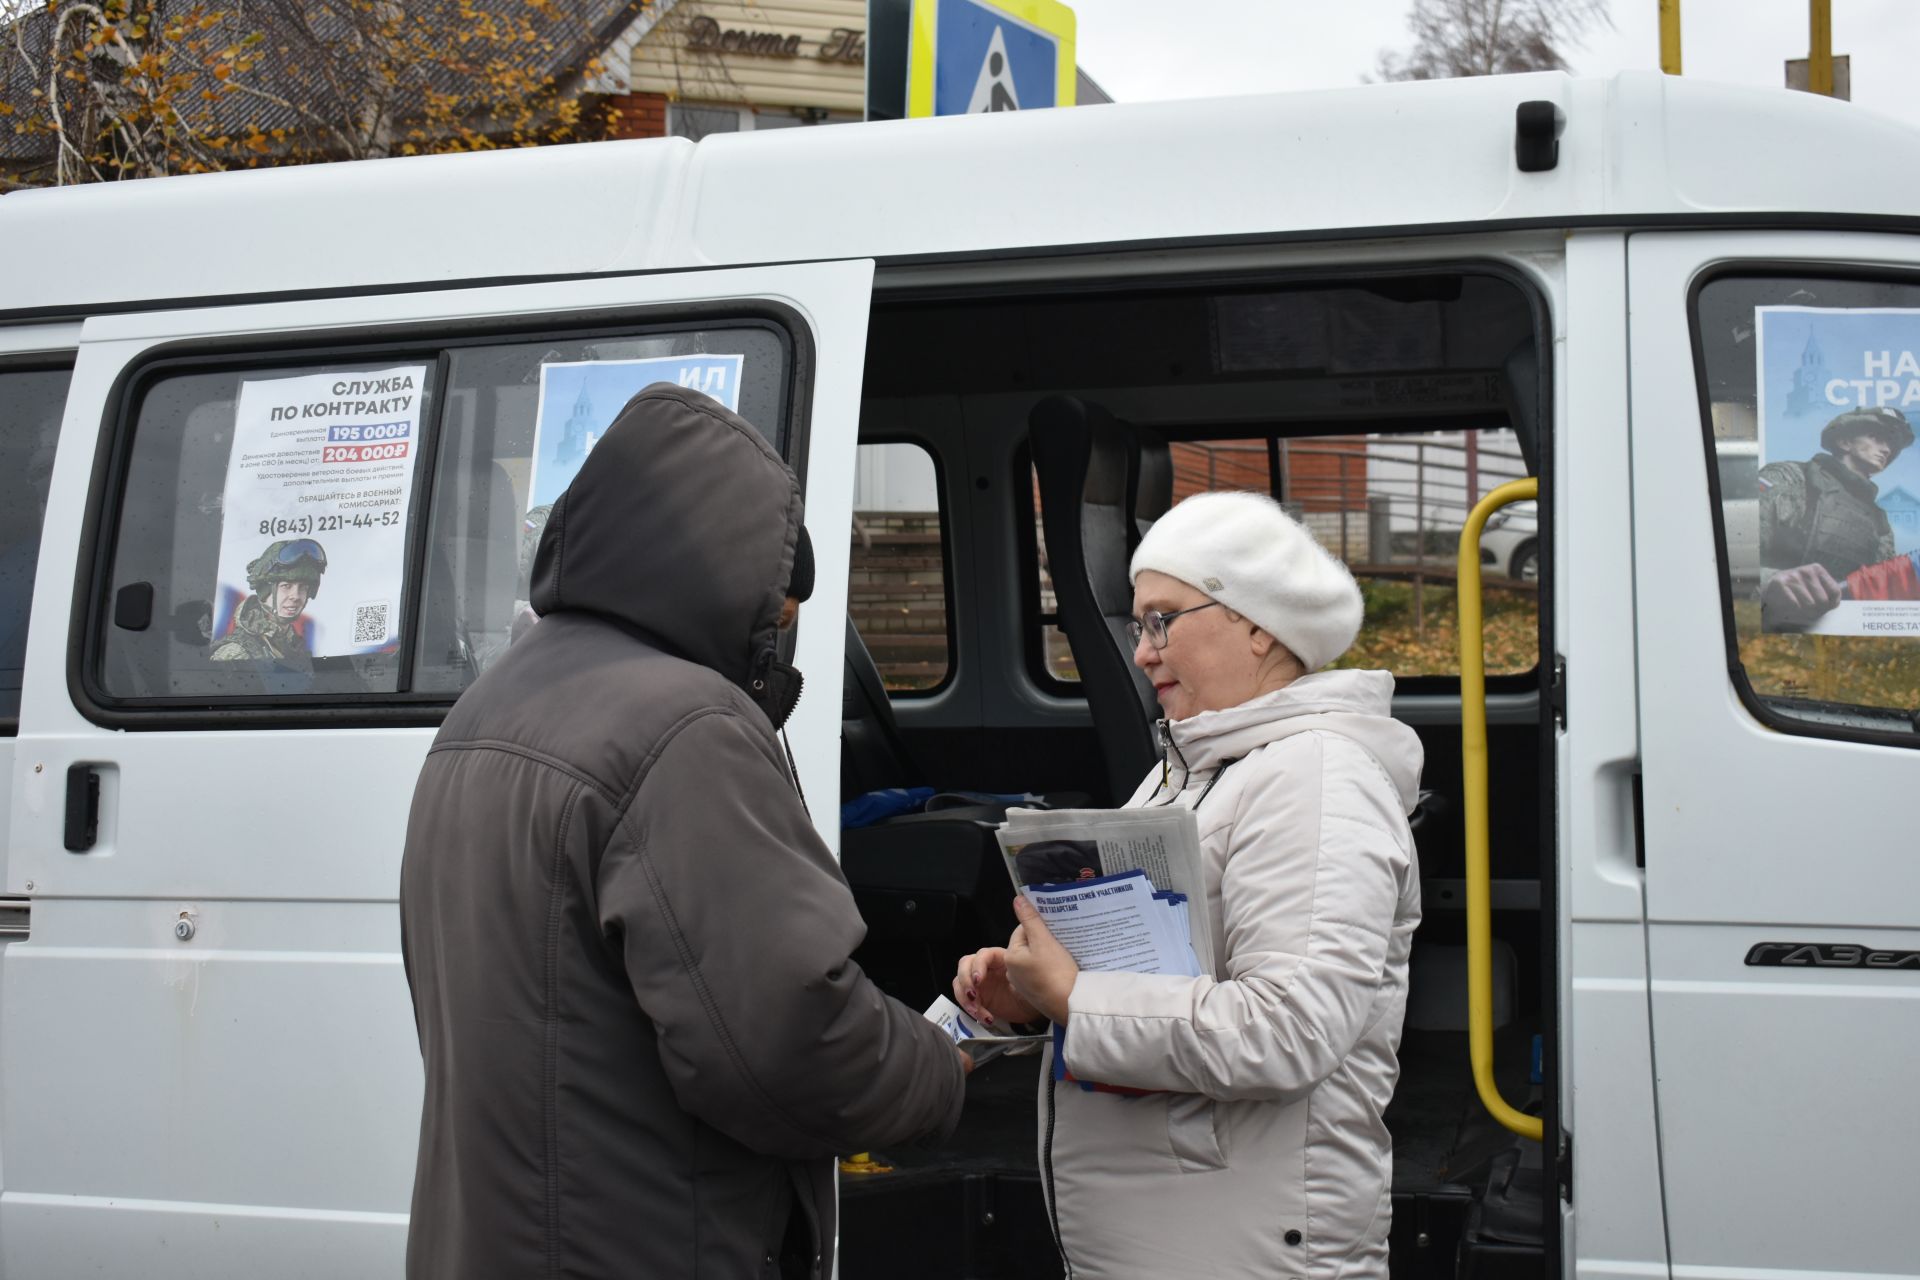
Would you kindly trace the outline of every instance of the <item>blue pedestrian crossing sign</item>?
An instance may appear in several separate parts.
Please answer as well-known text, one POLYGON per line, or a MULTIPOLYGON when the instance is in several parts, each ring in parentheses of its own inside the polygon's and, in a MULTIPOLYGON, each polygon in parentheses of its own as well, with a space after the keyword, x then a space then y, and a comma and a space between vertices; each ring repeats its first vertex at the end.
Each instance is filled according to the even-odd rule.
POLYGON ((955 115, 1073 105, 1075 83, 1075 16, 1070 8, 1053 0, 913 0, 908 65, 907 116, 955 115))

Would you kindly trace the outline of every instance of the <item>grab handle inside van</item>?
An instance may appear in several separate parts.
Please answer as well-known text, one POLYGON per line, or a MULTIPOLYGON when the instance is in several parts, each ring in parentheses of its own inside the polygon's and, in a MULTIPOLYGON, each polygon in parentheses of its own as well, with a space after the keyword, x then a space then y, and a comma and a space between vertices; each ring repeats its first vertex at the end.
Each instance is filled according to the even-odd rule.
POLYGON ((1494 511, 1513 502, 1538 498, 1538 479, 1528 478, 1501 484, 1474 507, 1461 534, 1457 576, 1464 791, 1470 1060, 1477 1093, 1492 1117, 1518 1135, 1538 1141, 1543 1137, 1543 1119, 1520 1112, 1502 1097, 1494 1080, 1489 845, 1489 782, 1480 541, 1487 519, 1494 511))

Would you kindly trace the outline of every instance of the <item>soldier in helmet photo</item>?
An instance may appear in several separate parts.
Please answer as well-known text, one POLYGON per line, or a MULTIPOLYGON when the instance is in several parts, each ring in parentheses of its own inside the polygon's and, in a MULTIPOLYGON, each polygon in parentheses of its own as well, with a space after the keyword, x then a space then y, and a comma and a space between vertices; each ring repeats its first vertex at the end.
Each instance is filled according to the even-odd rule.
POLYGON ((1897 554, 1888 514, 1877 504, 1878 488, 1873 478, 1914 442, 1915 434, 1906 417, 1895 408, 1849 409, 1833 418, 1820 433, 1821 452, 1809 460, 1772 462, 1759 472, 1761 595, 1764 627, 1769 630, 1794 629, 1809 624, 1848 598, 1847 577, 1864 567, 1886 561, 1897 554))
POLYGON ((297 624, 308 604, 316 595, 327 566, 326 553, 319 542, 307 538, 275 541, 246 566, 251 593, 237 609, 230 631, 216 641, 209 657, 214 660, 262 659, 304 665, 311 663, 310 649, 297 624))

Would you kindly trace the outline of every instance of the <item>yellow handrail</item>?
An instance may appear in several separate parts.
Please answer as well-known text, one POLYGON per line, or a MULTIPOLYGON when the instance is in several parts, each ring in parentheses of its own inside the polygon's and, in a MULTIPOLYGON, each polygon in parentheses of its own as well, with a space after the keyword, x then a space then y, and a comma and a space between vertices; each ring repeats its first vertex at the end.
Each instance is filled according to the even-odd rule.
POLYGON ((1489 791, 1480 540, 1487 518, 1499 507, 1538 496, 1538 480, 1527 478, 1500 485, 1474 507, 1461 534, 1457 574, 1465 825, 1470 1060, 1477 1093, 1493 1118, 1516 1134, 1538 1141, 1543 1137, 1543 1120, 1516 1110, 1501 1096, 1493 1075, 1493 1030, 1489 850, 1489 791))

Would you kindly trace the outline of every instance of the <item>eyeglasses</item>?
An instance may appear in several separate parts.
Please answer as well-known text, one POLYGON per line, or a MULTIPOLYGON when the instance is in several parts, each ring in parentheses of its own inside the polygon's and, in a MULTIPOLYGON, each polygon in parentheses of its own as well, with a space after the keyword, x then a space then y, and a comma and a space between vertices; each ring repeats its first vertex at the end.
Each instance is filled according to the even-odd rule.
POLYGON ((1133 646, 1137 648, 1143 635, 1148 638, 1155 650, 1163 650, 1168 642, 1168 624, 1173 620, 1184 615, 1220 605, 1220 601, 1211 601, 1205 604, 1164 614, 1157 610, 1148 610, 1138 619, 1128 620, 1127 633, 1133 646))
POLYGON ((323 571, 327 566, 327 559, 324 550, 316 540, 303 538, 288 542, 280 548, 275 557, 276 563, 282 566, 292 565, 303 559, 312 559, 323 571))

